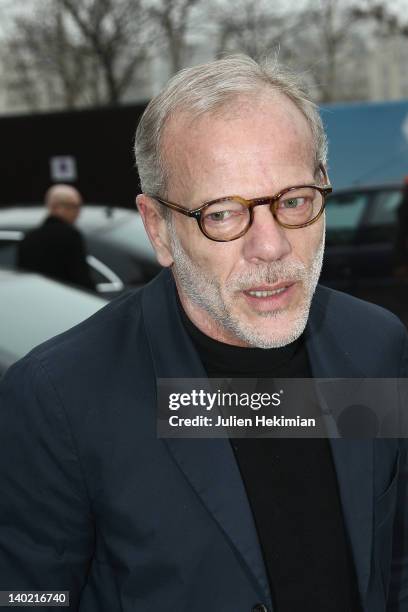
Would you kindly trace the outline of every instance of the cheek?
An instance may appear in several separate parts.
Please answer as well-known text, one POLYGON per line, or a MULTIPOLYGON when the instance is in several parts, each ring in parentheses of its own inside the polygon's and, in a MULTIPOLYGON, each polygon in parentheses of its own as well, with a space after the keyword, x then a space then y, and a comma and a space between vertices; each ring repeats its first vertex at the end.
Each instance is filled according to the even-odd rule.
POLYGON ((290 240, 295 257, 300 260, 305 264, 310 264, 314 258, 320 247, 323 238, 324 226, 320 222, 316 227, 313 225, 308 228, 304 228, 297 230, 290 230, 294 235, 290 239, 290 240))
POLYGON ((236 241, 229 243, 220 243, 212 241, 203 235, 195 220, 193 224, 190 220, 184 218, 176 221, 175 229, 179 238, 181 245, 191 261, 207 274, 215 278, 227 279, 229 275, 233 272, 241 257, 240 248, 236 241))

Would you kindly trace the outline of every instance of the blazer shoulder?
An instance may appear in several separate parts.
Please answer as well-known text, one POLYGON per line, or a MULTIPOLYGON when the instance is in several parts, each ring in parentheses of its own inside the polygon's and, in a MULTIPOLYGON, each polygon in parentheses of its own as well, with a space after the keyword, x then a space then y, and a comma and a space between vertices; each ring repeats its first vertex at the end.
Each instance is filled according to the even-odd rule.
POLYGON ((394 314, 388 310, 378 305, 363 300, 346 293, 326 287, 319 284, 312 304, 320 310, 325 310, 327 316, 338 325, 345 325, 353 330, 366 332, 373 327, 384 326, 389 330, 393 330, 397 333, 406 333, 406 328, 399 318, 394 314))
POLYGON ((383 363, 387 360, 395 365, 399 363, 401 368, 406 368, 403 364, 407 361, 408 345, 408 336, 406 327, 397 316, 384 308, 357 298, 345 293, 319 285, 313 300, 311 314, 315 327, 330 330, 330 334, 343 347, 345 351, 356 356, 363 363, 371 363, 375 358, 383 363))

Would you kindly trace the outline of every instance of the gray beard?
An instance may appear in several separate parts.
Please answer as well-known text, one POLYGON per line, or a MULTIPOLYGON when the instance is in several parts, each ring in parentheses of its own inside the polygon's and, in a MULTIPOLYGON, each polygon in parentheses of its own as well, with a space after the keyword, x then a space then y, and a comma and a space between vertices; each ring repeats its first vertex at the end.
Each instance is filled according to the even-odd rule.
MULTIPOLYGON (((285 262, 277 261, 257 266, 228 280, 228 288, 232 303, 234 293, 256 286, 264 284, 274 284, 283 279, 291 281, 301 281, 304 292, 302 304, 298 308, 290 327, 283 333, 277 333, 272 337, 265 337, 265 332, 257 329, 255 324, 245 323, 232 313, 232 309, 224 299, 222 293, 220 283, 197 264, 193 262, 183 248, 173 227, 170 225, 169 229, 172 253, 174 263, 172 267, 176 283, 186 297, 195 305, 206 313, 220 330, 226 330, 235 337, 249 346, 267 349, 282 347, 298 339, 306 327, 313 295, 315 291, 321 271, 324 251, 325 234, 323 230, 321 242, 309 268, 298 262, 285 262)), ((258 313, 261 319, 278 319, 287 309, 258 313)))

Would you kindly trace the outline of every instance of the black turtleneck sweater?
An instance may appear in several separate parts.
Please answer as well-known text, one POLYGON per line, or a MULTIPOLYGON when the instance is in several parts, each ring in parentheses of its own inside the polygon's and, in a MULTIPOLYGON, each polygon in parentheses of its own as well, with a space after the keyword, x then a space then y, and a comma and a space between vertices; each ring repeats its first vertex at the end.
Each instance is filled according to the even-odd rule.
MULTIPOLYGON (((246 490, 254 518, 269 580, 275 612, 361 612, 354 567, 344 526, 336 475, 328 439, 239 438, 230 440, 246 490)), ((211 339, 191 323, 179 303, 182 320, 198 352, 208 376, 214 378, 311 378, 312 374, 305 345, 302 338, 282 348, 272 349, 245 348, 228 345, 211 339)))

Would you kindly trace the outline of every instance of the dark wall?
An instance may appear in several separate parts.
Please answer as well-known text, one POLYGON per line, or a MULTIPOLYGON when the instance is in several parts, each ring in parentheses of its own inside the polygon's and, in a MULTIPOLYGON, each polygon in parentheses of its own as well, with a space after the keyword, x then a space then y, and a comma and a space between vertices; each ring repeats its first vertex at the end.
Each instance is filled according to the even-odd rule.
POLYGON ((134 207, 134 198, 139 189, 139 184, 132 151, 136 125, 146 105, 120 107, 56 113, 5 117, 0 118, 0 206, 15 204, 41 202, 47 188, 56 181, 51 178, 50 167, 50 158, 57 156, 71 156, 75 159, 77 171, 77 181, 66 181, 79 188, 86 201, 96 203, 106 203, 130 207, 134 207))

